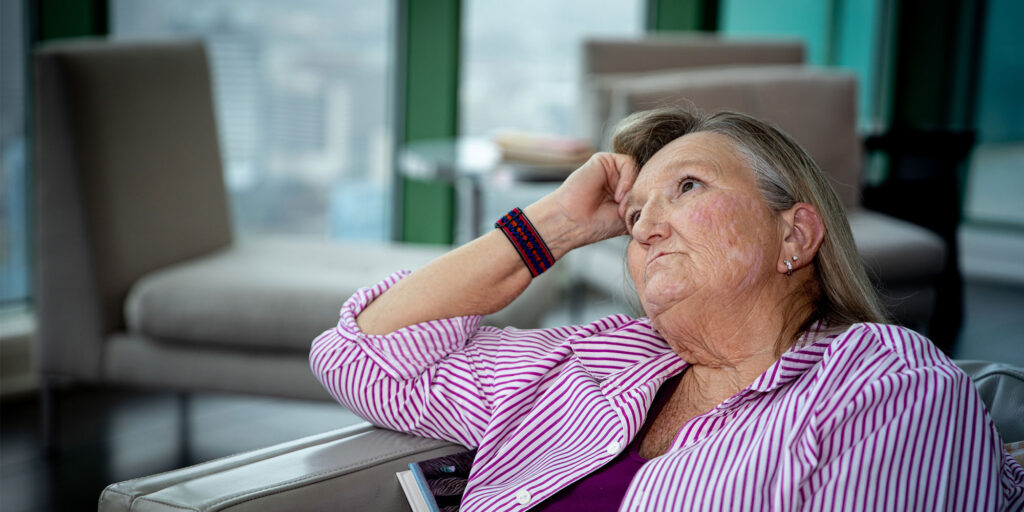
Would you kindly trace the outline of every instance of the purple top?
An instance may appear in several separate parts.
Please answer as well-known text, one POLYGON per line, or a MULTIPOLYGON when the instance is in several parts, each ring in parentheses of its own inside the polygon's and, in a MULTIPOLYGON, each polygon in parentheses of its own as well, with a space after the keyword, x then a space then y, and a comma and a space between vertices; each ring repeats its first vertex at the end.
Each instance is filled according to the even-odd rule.
POLYGON ((621 502, 634 476, 648 460, 639 455, 640 445, 651 425, 671 396, 681 379, 682 373, 666 381, 660 388, 648 413, 647 419, 639 433, 624 451, 606 465, 579 481, 565 488, 532 510, 547 512, 556 512, 585 510, 589 512, 613 512, 618 510, 621 502))

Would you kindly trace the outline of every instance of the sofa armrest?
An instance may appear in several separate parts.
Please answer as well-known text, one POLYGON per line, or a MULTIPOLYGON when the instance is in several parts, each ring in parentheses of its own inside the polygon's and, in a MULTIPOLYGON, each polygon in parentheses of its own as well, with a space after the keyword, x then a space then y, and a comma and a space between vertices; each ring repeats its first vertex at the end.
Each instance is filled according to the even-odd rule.
POLYGON ((1024 424, 1021 420, 1024 416, 1024 369, 1007 364, 972 360, 956 360, 955 362, 972 380, 991 416, 996 427, 1006 444, 1024 440, 1024 424))
POLYGON ((450 443, 417 437, 377 428, 365 423, 354 426, 212 461, 181 469, 113 484, 107 487, 100 496, 99 512, 109 512, 271 510, 317 511, 322 510, 408 510, 408 505, 395 475, 410 463, 461 451, 466 448, 450 443))
MULTIPOLYGON (((408 504, 395 476, 397 472, 405 469, 409 463, 459 452, 466 448, 455 444, 412 436, 361 424, 160 474, 112 484, 103 491, 99 503, 99 512, 106 512, 283 510, 308 511, 351 509, 358 510, 409 510, 408 504)), ((1021 441, 1019 420, 1024 400, 1024 371, 1008 365, 978 361, 955 361, 975 382, 1005 442, 1021 441)), ((1024 442, 1006 446, 1018 460, 1024 459, 1024 442)))

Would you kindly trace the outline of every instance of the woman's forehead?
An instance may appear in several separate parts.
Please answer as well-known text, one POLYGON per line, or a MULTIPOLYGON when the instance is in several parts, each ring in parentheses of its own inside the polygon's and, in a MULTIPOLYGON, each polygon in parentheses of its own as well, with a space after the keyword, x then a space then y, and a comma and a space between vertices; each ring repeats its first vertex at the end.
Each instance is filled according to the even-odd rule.
POLYGON ((727 167, 731 164, 743 163, 738 151, 735 147, 732 139, 727 136, 712 132, 696 132, 679 137, 664 146, 652 156, 644 166, 644 169, 668 166, 677 166, 682 163, 693 162, 702 162, 717 168, 720 173, 723 167, 727 167))
POLYGON ((645 182, 652 184, 677 169, 690 168, 701 171, 702 176, 696 177, 706 179, 720 177, 732 177, 744 180, 753 176, 746 161, 735 146, 731 138, 712 132, 699 132, 679 137, 666 145, 652 156, 640 170, 635 185, 643 187, 645 182))

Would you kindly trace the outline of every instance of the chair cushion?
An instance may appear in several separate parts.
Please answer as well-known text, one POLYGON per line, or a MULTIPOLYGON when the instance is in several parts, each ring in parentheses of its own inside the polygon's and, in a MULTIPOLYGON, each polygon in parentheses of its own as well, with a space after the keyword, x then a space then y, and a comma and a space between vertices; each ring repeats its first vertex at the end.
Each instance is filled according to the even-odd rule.
MULTIPOLYGON (((449 247, 406 244, 355 244, 316 240, 279 238, 260 238, 241 241, 226 250, 151 273, 139 280, 129 293, 125 309, 129 332, 165 342, 196 343, 307 351, 313 338, 337 323, 341 304, 359 288, 372 285, 395 271, 419 268, 448 251, 449 247)), ((553 269, 536 279, 524 293, 505 309, 484 319, 487 324, 525 328, 537 328, 553 303, 561 299, 558 289, 564 282, 557 264, 553 269)))
POLYGON ((829 177, 844 205, 851 209, 859 204, 861 169, 861 150, 856 127, 856 81, 854 75, 806 66, 771 65, 698 69, 654 73, 629 80, 618 80, 612 93, 608 127, 635 111, 668 106, 695 106, 706 111, 729 110, 745 113, 770 122, 793 137, 802 146, 829 177))
POLYGON ((945 257, 944 242, 937 234, 920 226, 880 213, 865 209, 857 208, 848 212, 848 217, 858 250, 873 280, 895 287, 900 283, 918 283, 930 281, 942 271, 945 257))
POLYGON ((444 248, 427 246, 342 244, 325 241, 280 238, 245 240, 226 250, 147 274, 133 286, 126 303, 126 319, 129 331, 161 340, 306 350, 313 338, 337 323, 340 306, 358 288, 370 285, 399 269, 420 267, 445 252, 444 248))
MULTIPOLYGON (((78 254, 79 246, 41 252, 47 270, 72 257, 88 258, 95 268, 95 283, 104 316, 104 334, 124 328, 120 306, 133 282, 152 270, 227 247, 232 239, 230 215, 221 162, 208 63, 201 40, 148 42, 73 41, 50 45, 36 55, 40 80, 53 82, 46 87, 47 116, 39 118, 42 123, 68 122, 71 138, 66 142, 74 151, 72 165, 57 165, 53 136, 68 135, 42 126, 38 154, 44 157, 40 169, 42 229, 62 233, 85 229, 89 254, 78 254), (45 192, 76 184, 82 212, 67 211, 45 192), (59 100, 67 111, 54 108, 59 100), (58 217, 53 211, 64 212, 65 217, 58 217)), ((63 284, 57 282, 51 294, 63 293, 63 284)))
POLYGON ((686 69, 743 65, 799 64, 804 62, 804 46, 799 40, 724 38, 716 35, 674 34, 660 34, 654 36, 646 35, 640 38, 598 38, 585 41, 583 51, 584 79, 582 83, 583 124, 594 142, 600 145, 608 128, 611 95, 620 82, 634 80, 641 77, 686 69))

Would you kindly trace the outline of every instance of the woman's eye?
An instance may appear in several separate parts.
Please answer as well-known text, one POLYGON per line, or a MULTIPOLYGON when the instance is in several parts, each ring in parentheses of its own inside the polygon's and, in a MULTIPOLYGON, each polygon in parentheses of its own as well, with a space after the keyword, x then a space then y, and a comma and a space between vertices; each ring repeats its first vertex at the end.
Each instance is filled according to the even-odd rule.
POLYGON ((684 179, 680 185, 680 189, 682 193, 688 192, 702 185, 695 180, 691 179, 684 179))
POLYGON ((636 224, 638 220, 640 215, 640 210, 636 210, 632 212, 627 216, 629 228, 636 224))

